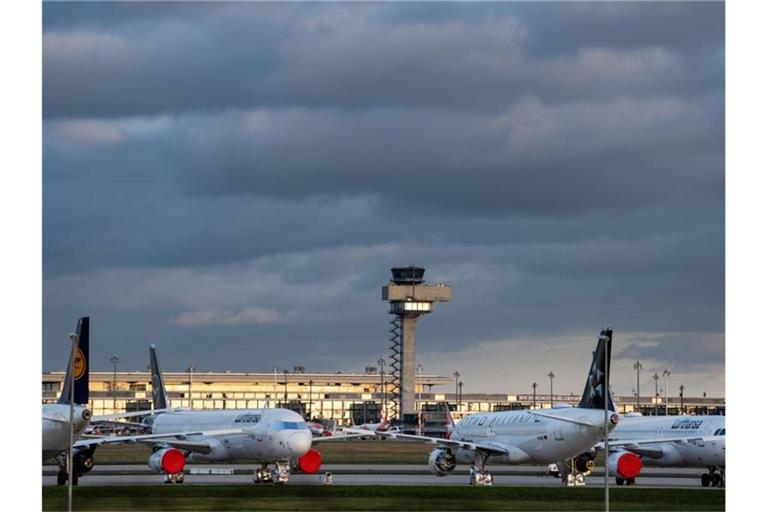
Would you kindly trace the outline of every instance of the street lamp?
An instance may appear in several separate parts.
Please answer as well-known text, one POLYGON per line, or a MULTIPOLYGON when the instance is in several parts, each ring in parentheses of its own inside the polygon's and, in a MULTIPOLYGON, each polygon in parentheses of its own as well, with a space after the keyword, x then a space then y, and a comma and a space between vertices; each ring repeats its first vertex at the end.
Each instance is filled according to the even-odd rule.
POLYGON ((455 389, 456 387, 455 394, 455 399, 457 410, 459 405, 458 402, 458 389, 459 379, 461 376, 460 372, 457 370, 452 374, 455 378, 455 389))
POLYGON ((685 386, 681 384, 679 388, 680 406, 680 414, 684 414, 684 394, 685 386))
POLYGON ((309 381, 309 405, 308 418, 310 422, 312 419, 312 408, 313 402, 312 391, 313 381, 311 378, 309 381))
POLYGON ((68 511, 72 512, 73 488, 74 471, 73 468, 73 451, 72 447, 74 443, 74 401, 75 375, 76 371, 75 366, 75 355, 78 350, 79 335, 72 333, 69 336, 72 343, 70 362, 70 380, 69 384, 70 388, 69 406, 69 441, 67 453, 68 489, 68 511))
POLYGON ((192 391, 193 373, 196 368, 195 368, 194 364, 190 364, 187 369, 187 373, 189 374, 188 385, 188 395, 189 409, 192 409, 193 405, 192 396, 192 391))
POLYGON ((459 384, 459 411, 460 411, 462 406, 463 386, 463 381, 460 381, 459 384))
POLYGON ((278 370, 279 370, 277 366, 273 366, 273 372, 274 376, 273 385, 273 390, 272 397, 275 401, 277 398, 277 374, 278 370))
POLYGON ((532 385, 533 391, 533 409, 536 409, 536 394, 537 384, 535 381, 532 385))
POLYGON ((549 377, 550 381, 550 407, 552 408, 554 404, 553 399, 553 380, 555 376, 553 372, 551 371, 550 371, 547 376, 549 377))
POLYGON ((655 388, 654 413, 657 417, 658 415, 658 402, 659 398, 658 385, 659 375, 655 372, 653 376, 655 388))
POLYGON ((113 408, 113 412, 117 413, 116 406, 116 377, 117 365, 119 362, 119 358, 118 354, 114 354, 110 359, 113 365, 113 375, 112 388, 113 408))
POLYGON ((284 378, 284 400, 285 404, 284 407, 287 407, 288 401, 288 377, 289 371, 286 369, 283 370, 284 378))
POLYGON ((423 428, 422 427, 422 402, 423 372, 423 368, 422 364, 417 364, 418 376, 418 382, 417 409, 418 415, 419 435, 422 435, 423 428))
POLYGON ((379 365, 380 381, 380 399, 381 403, 380 410, 380 421, 385 421, 385 406, 386 402, 384 380, 384 368, 385 362, 384 358, 381 358, 377 361, 379 365))
POLYGON ((643 368, 642 364, 638 361, 636 361, 633 366, 637 373, 636 402, 636 410, 640 410, 640 372, 643 368))
POLYGON ((665 369, 662 374, 664 376, 665 382, 664 388, 665 398, 665 416, 668 415, 668 391, 669 387, 668 382, 668 378, 671 374, 670 370, 665 369))

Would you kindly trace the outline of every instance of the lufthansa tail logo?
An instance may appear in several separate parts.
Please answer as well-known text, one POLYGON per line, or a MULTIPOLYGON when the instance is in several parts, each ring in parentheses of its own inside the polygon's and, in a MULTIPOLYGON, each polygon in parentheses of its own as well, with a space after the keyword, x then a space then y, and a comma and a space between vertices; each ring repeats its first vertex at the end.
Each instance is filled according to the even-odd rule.
POLYGON ((78 345, 74 360, 74 379, 78 380, 85 374, 87 366, 85 356, 78 345))

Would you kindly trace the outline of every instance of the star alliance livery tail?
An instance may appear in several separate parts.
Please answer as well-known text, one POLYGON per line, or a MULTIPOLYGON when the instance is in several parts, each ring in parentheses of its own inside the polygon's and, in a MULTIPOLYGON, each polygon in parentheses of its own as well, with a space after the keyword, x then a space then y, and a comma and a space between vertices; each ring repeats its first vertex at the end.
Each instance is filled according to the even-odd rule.
POLYGON ((169 403, 162 376, 159 366, 156 354, 156 348, 154 344, 151 344, 149 349, 150 355, 150 360, 152 384, 152 391, 153 407, 155 410, 160 409, 167 409, 169 403))
MULTIPOLYGON (((74 355, 74 404, 88 405, 89 397, 89 317, 83 317, 78 320, 76 333, 78 337, 78 342, 76 351, 74 355)), ((70 383, 72 376, 72 353, 70 350, 70 355, 61 395, 57 403, 62 404, 70 404, 71 387, 70 383)), ((72 349, 75 350, 74 343, 72 349)))
POLYGON ((583 395, 580 402, 577 407, 591 409, 604 409, 606 396, 608 401, 607 407, 611 411, 617 411, 610 392, 606 393, 606 389, 609 389, 610 363, 612 339, 612 328, 606 328, 601 331, 596 350, 593 353, 593 358, 586 383, 583 395), (606 363, 606 350, 607 352, 607 366, 606 363))

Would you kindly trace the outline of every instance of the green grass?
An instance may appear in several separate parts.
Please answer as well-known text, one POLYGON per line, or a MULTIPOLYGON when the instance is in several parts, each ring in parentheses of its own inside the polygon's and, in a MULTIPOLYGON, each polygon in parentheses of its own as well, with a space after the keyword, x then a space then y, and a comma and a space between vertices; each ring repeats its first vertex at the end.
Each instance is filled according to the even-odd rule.
MULTIPOLYGON (((321 452, 324 464, 354 464, 358 463, 373 464, 426 464, 429 452, 435 447, 425 443, 375 440, 345 440, 316 443, 315 448, 321 452), (394 442, 397 442, 397 450, 392 450, 394 442)), ((95 460, 97 465, 108 464, 126 464, 135 463, 146 464, 151 452, 149 446, 140 445, 123 445, 103 446, 98 448, 95 453, 95 460)))
MULTIPOLYGON (((603 489, 597 488, 490 487, 482 488, 463 486, 291 486, 221 485, 166 486, 127 486, 77 487, 73 507, 78 510, 144 510, 148 511, 315 510, 322 511, 351 510, 387 510, 447 511, 466 510, 563 511, 603 510, 603 489)), ((611 490, 611 509, 615 511, 704 511, 725 510, 725 492, 717 489, 678 489, 626 488, 611 490)), ((43 487, 43 510, 64 510, 66 506, 66 487, 43 487)))

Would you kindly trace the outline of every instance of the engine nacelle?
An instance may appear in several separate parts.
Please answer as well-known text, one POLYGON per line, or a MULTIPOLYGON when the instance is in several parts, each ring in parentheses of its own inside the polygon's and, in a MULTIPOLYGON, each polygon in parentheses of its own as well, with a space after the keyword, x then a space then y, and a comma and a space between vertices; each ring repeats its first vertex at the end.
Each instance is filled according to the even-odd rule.
POLYGON ((428 463, 430 471, 437 476, 444 476, 452 472, 456 466, 456 458, 453 452, 443 449, 437 449, 430 452, 428 463))
POLYGON ((640 472, 642 468, 642 463, 640 457, 632 452, 624 451, 620 451, 611 454, 608 458, 608 468, 610 473, 625 480, 629 480, 635 478, 640 472))
POLYGON ((165 448, 155 452, 149 457, 148 465, 151 469, 160 473, 169 474, 175 474, 182 473, 186 462, 185 456, 181 450, 174 448, 165 448))

